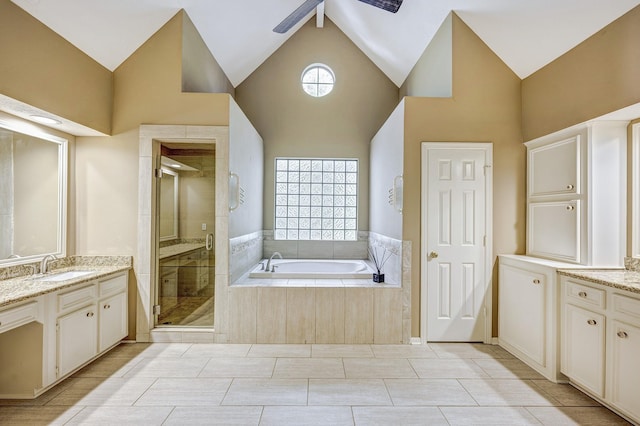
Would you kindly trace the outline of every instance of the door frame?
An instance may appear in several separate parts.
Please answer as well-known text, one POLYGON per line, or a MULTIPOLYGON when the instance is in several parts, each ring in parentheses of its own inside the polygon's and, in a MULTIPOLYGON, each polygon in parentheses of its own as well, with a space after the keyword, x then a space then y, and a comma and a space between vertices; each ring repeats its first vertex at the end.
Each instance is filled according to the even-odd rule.
POLYGON ((484 327, 484 344, 491 344, 493 340, 492 336, 493 318, 493 296, 492 273, 493 241, 493 144, 484 142, 421 142, 421 218, 420 275, 420 339, 423 344, 427 343, 427 242, 427 226, 428 220, 427 216, 428 198, 424 194, 428 187, 429 180, 428 176, 429 168, 426 159, 430 149, 482 149, 485 153, 485 233, 486 237, 484 262, 485 266, 484 289, 484 302, 483 306, 485 322, 484 327))

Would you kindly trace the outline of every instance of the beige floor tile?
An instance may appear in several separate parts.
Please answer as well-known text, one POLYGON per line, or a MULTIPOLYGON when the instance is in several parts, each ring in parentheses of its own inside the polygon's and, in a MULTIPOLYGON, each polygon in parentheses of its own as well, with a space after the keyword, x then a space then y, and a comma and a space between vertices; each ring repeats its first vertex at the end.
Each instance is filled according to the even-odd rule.
POLYGON ((417 378, 417 375, 407 359, 403 359, 399 358, 395 359, 391 358, 387 359, 369 358, 343 358, 346 377, 350 379, 363 378, 375 378, 379 379, 390 378, 417 378))
POLYGON ((199 377, 271 377, 274 369, 276 358, 211 358, 201 372, 199 377))
POLYGON ((42 406, 49 402, 63 391, 71 386, 78 379, 74 378, 67 378, 67 379, 58 384, 43 394, 36 398, 32 399, 0 399, 0 409, 4 406, 42 406))
POLYGON ((245 357, 251 349, 251 344, 193 344, 188 350, 184 352, 183 357, 201 357, 220 358, 241 357, 245 357))
POLYGON ((62 405, 69 406, 73 405, 80 406, 130 406, 155 382, 154 378, 137 377, 132 379, 126 378, 111 378, 107 379, 91 378, 77 378, 74 383, 46 404, 48 406, 55 406, 62 405))
POLYGON ((514 378, 525 379, 544 379, 543 376, 520 360, 513 358, 511 359, 476 359, 473 361, 483 369, 491 378, 510 379, 514 378))
POLYGON ((630 423, 604 407, 527 407, 527 410, 537 418, 543 425, 556 426, 572 425, 589 426, 630 425, 630 423))
POLYGON ((525 425, 538 425, 540 424, 532 414, 522 407, 441 407, 441 410, 450 425, 454 426, 481 425, 491 426, 504 425, 508 426, 525 425))
POLYGON ((308 381, 305 379, 259 379, 240 378, 234 379, 221 405, 307 405, 307 397, 308 381))
POLYGON ((220 405, 233 379, 227 378, 223 379, 215 378, 160 378, 138 399, 134 405, 139 406, 203 406, 220 405))
POLYGON ((123 377, 197 377, 209 360, 209 358, 145 358, 128 371, 123 377))
POLYGON ((230 426, 239 425, 246 426, 251 425, 258 426, 263 408, 260 406, 245 406, 211 407, 201 406, 199 407, 176 407, 171 413, 163 425, 164 426, 182 426, 187 425, 191 426, 206 425, 219 425, 230 426))
POLYGON ((345 378, 345 369, 343 365, 343 360, 339 358, 279 358, 276 363, 273 378, 345 378))
POLYGON ((517 358, 503 348, 497 345, 493 345, 492 348, 493 354, 493 358, 498 359, 515 359, 517 358))
POLYGON ((437 358, 436 353, 430 349, 430 347, 426 345, 371 345, 371 348, 376 358, 437 358))
POLYGON ((557 384, 544 379, 539 380, 532 380, 531 383, 552 397, 564 406, 601 406, 598 402, 579 390, 568 384, 557 384))
POLYGON ((494 353, 494 349, 492 345, 486 345, 478 343, 429 343, 428 346, 436 353, 439 358, 493 358, 494 353))
POLYGON ((368 357, 373 357, 374 355, 370 345, 353 345, 331 344, 314 344, 312 347, 312 357, 346 358, 353 357, 361 358, 368 357))
POLYGON ((391 401, 383 380, 377 379, 309 379, 309 393, 308 404, 317 406, 328 405, 391 405, 391 401))
POLYGON ((0 424, 8 426, 23 426, 27 425, 31 426, 60 425, 64 424, 75 416, 83 407, 79 406, 67 407, 59 406, 39 407, 29 407, 25 406, 19 407, 9 407, 5 406, 0 408, 0 424))
POLYGON ((296 357, 307 358, 311 356, 311 346, 302 344, 253 344, 247 356, 250 357, 273 357, 292 358, 296 357))
POLYGON ((353 416, 350 407, 322 406, 265 406, 260 423, 261 426, 267 426, 271 425, 276 426, 286 425, 307 426, 320 425, 345 426, 354 425, 353 416))
POLYGON ((116 425, 121 426, 125 425, 138 426, 142 425, 149 426, 162 425, 172 411, 173 407, 86 407, 70 420, 66 425, 116 425))
POLYGON ((385 381, 390 395, 395 406, 444 406, 448 405, 465 406, 477 406, 476 402, 460 384, 457 380, 451 379, 387 379, 385 381))
POLYGON ((106 357, 123 357, 132 359, 137 358, 178 357, 182 356, 192 345, 191 343, 122 343, 107 353, 106 357))
POLYGON ((73 375, 73 377, 100 377, 104 378, 111 377, 122 377, 143 359, 139 358, 130 359, 125 357, 111 356, 105 356, 89 364, 73 375))
POLYGON ((420 378, 450 378, 454 379, 463 378, 485 378, 489 377, 472 359, 447 358, 449 359, 414 359, 408 360, 420 378))
POLYGON ((414 426, 421 426, 428 425, 432 426, 443 425, 449 425, 438 407, 353 407, 353 414, 356 426, 387 426, 391 425, 414 426))
POLYGON ((458 380, 481 406, 547 406, 560 405, 558 401, 553 398, 534 385, 531 381, 523 380, 495 379, 463 379, 458 380))

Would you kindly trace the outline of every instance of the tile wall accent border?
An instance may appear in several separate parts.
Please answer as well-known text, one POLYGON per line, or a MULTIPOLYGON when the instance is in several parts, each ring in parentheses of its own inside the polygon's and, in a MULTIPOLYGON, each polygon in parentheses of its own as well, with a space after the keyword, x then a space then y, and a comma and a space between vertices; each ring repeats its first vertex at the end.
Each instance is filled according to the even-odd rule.
POLYGON ((230 283, 234 282, 259 262, 263 256, 263 231, 256 232, 229 239, 230 253, 230 283))

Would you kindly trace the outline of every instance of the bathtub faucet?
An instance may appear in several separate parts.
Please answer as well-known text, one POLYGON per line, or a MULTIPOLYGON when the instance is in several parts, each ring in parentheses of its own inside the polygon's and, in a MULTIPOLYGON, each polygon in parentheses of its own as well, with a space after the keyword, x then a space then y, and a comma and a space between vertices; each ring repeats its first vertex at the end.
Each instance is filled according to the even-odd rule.
POLYGON ((266 268, 265 268, 267 272, 274 272, 275 269, 271 265, 271 263, 274 257, 277 256, 281 259, 283 259, 282 255, 278 252, 274 252, 267 263, 266 268), (270 268, 271 267, 271 270, 270 268))

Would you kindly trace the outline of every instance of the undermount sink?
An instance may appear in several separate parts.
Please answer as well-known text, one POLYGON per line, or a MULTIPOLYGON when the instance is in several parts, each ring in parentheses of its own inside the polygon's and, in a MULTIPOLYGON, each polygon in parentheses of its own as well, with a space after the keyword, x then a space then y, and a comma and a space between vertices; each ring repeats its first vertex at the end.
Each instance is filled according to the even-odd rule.
POLYGON ((92 274, 96 271, 67 271, 58 273, 35 276, 31 279, 37 280, 46 281, 64 281, 72 279, 77 278, 91 274, 92 274))

